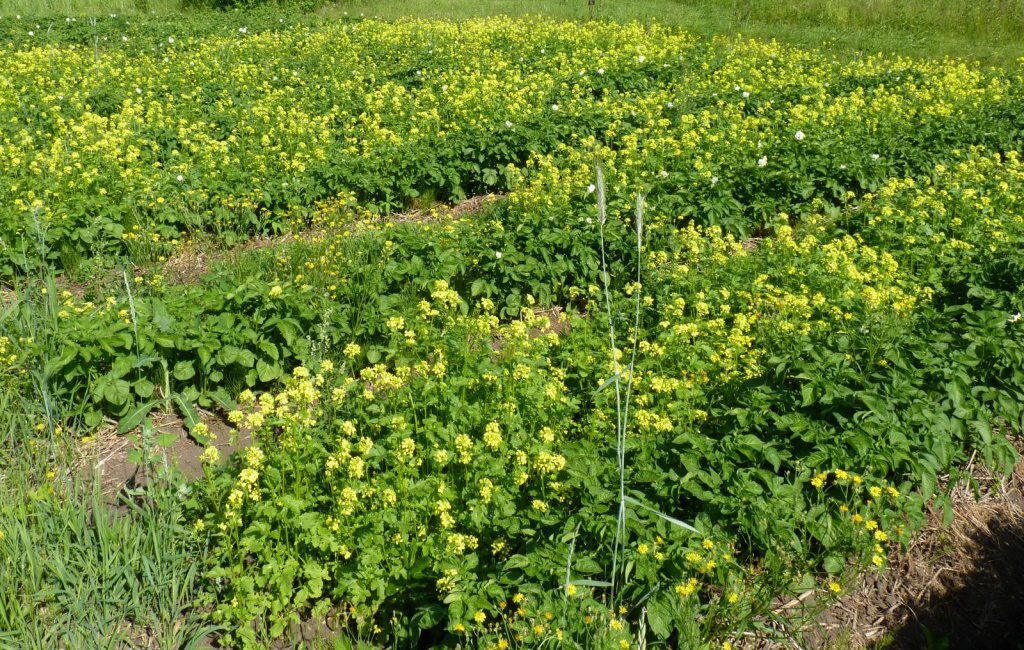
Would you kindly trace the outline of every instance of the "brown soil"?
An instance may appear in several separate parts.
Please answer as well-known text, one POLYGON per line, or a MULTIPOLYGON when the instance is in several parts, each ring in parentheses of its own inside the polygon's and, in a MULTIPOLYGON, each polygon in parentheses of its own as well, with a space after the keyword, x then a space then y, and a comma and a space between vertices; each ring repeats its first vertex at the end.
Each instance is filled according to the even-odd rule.
MULTIPOLYGON (((85 479, 94 476, 99 479, 102 494, 113 502, 125 490, 145 486, 152 478, 152 471, 130 459, 131 453, 139 448, 138 430, 119 435, 115 424, 110 424, 79 443, 76 472, 85 479)), ((157 435, 171 433, 176 436, 169 445, 159 447, 154 451, 160 464, 166 461, 168 468, 174 468, 187 480, 191 481, 203 476, 203 467, 200 458, 205 448, 189 436, 182 420, 175 414, 155 413, 151 416, 157 435)), ((217 438, 213 444, 220 452, 220 462, 224 462, 236 451, 250 444, 250 433, 244 430, 232 437, 229 425, 211 412, 200 411, 200 418, 217 438)))
MULTIPOLYGON (((229 249, 212 249, 200 243, 185 245, 163 264, 160 271, 166 283, 171 284, 195 283, 216 264, 233 258, 251 251, 282 246, 292 242, 311 242, 323 238, 327 233, 320 230, 306 230, 301 232, 287 234, 274 237, 259 237, 251 239, 240 245, 229 249)), ((488 203, 500 198, 500 195, 482 195, 468 198, 454 205, 438 204, 429 208, 415 209, 380 217, 381 221, 396 223, 425 222, 437 220, 441 218, 455 219, 479 211, 488 203)))
POLYGON ((997 476, 972 463, 968 468, 977 489, 964 482, 952 488, 953 518, 951 525, 943 526, 943 511, 931 510, 926 525, 903 552, 893 553, 884 572, 865 571, 843 596, 824 610, 816 592, 808 592, 776 609, 777 619, 768 623, 771 638, 747 638, 737 646, 745 648, 916 650, 921 648, 1010 650, 1024 648, 1024 459, 1020 460, 1009 477, 997 476))

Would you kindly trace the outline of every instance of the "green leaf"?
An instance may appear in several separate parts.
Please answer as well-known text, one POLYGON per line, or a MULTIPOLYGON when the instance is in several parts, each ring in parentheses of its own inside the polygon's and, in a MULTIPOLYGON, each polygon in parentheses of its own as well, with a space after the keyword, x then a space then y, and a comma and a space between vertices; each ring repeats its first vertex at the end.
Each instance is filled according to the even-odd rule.
POLYGON ((136 406, 130 410, 128 414, 121 418, 118 428, 118 433, 123 434, 139 426, 154 406, 156 402, 150 401, 136 406))
POLYGON ((611 587, 612 583, 607 581, 588 579, 578 579, 569 581, 569 584, 584 587, 611 587))
POLYGON ((133 385, 136 394, 143 398, 147 398, 151 397, 154 391, 155 387, 152 381, 144 378, 135 382, 133 385))
POLYGON ((180 361, 175 364, 172 374, 174 378, 180 381, 186 381, 195 376, 195 370, 191 361, 180 361))
POLYGON ((116 378, 121 378, 132 370, 133 366, 133 360, 131 357, 123 356, 117 358, 112 365, 110 375, 116 378))
POLYGON ((603 391, 613 384, 621 375, 621 373, 615 373, 610 377, 605 380, 594 392, 593 390, 592 396, 596 396, 603 391))
POLYGON ((271 364, 261 359, 256 362, 256 370, 259 380, 264 383, 272 381, 278 378, 282 375, 282 370, 280 365, 275 363, 271 364))
POLYGON ((156 437, 156 443, 160 446, 166 448, 172 446, 176 442, 178 438, 178 434, 171 432, 161 434, 156 437))
POLYGON ((192 438, 198 443, 202 445, 208 444, 210 440, 209 436, 202 435, 198 435, 194 432, 194 428, 200 421, 199 416, 194 404, 177 393, 173 398, 181 416, 192 438))
POLYGON ((103 382, 102 397, 112 404, 120 406, 126 403, 130 396, 130 392, 131 388, 127 381, 120 379, 113 379, 115 380, 103 382))
POLYGON ((92 428, 98 426, 103 419, 103 415, 101 411, 93 409, 85 412, 83 419, 84 422, 87 427, 92 428))
POLYGON ((623 499, 628 503, 651 512, 673 525, 695 533, 700 533, 697 529, 690 525, 675 518, 669 516, 645 505, 631 497, 627 496, 623 499))
POLYGON ((835 556, 827 556, 823 562, 823 567, 828 573, 833 575, 841 573, 845 567, 845 562, 841 557, 835 556))
POLYGON ((675 608, 663 594, 659 594, 658 596, 651 600, 647 606, 647 619, 652 631, 661 639, 666 639, 672 632, 674 628, 674 616, 675 608))

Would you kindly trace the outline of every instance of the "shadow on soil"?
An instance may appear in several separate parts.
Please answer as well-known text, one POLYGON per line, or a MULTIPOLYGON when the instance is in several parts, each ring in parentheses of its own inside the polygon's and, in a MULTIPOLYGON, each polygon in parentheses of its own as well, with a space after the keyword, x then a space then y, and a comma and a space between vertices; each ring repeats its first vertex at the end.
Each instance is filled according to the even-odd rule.
POLYGON ((943 649, 999 650, 1024 650, 1024 518, 1016 516, 1004 521, 995 516, 986 522, 986 526, 973 530, 970 537, 973 546, 970 570, 961 572, 940 570, 914 601, 905 603, 914 614, 902 627, 891 631, 886 642, 874 647, 894 650, 943 649))

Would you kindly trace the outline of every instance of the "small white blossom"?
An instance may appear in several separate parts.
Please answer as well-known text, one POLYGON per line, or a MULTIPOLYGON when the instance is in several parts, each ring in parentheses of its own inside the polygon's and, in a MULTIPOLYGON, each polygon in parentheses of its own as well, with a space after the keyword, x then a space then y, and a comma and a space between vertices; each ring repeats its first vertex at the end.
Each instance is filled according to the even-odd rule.
POLYGON ((558 111, 559 109, 559 105, 556 103, 551 105, 551 107, 553 111, 558 111))
POLYGON ((804 132, 802 130, 798 130, 797 132, 796 130, 795 136, 794 136, 797 141, 801 141, 804 140, 805 136, 804 132))
POLYGON ((667 171, 663 170, 659 172, 659 174, 662 178, 666 178, 670 175, 669 174, 667 171))
POLYGON ((638 62, 640 63, 644 63, 645 61, 646 60, 644 55, 640 55, 638 58, 638 62))
POLYGON ((719 181, 719 178, 716 176, 712 176, 710 180, 710 182, 712 186, 716 185, 719 181))
POLYGON ((1008 318, 1008 322, 1012 323, 1016 323, 1022 319, 1022 315, 1019 311, 1018 313, 1012 315, 1008 318))
POLYGON ((168 37, 168 42, 169 44, 173 44, 175 41, 174 37, 173 36, 169 36, 171 37, 168 37))
POLYGON ((768 157, 766 156, 762 156, 762 157, 758 159, 757 163, 759 167, 764 167, 767 165, 768 161, 768 157))
POLYGON ((500 260, 502 257, 502 252, 500 251, 495 251, 495 257, 500 260))
POLYGON ((587 188, 587 192, 588 194, 592 193, 596 191, 596 187, 594 184, 590 184, 587 188))
POLYGON ((599 75, 603 75, 605 72, 604 68, 602 67, 603 68, 598 68, 597 72, 599 75))
POLYGON ((506 128, 511 128, 513 125, 514 124, 510 121, 506 120, 505 123, 504 122, 506 128))
POLYGON ((875 153, 876 154, 871 154, 871 159, 872 161, 876 161, 880 158, 879 154, 875 153))
POLYGON ((176 180, 179 182, 183 182, 184 180, 184 176, 180 174, 176 176, 176 180))

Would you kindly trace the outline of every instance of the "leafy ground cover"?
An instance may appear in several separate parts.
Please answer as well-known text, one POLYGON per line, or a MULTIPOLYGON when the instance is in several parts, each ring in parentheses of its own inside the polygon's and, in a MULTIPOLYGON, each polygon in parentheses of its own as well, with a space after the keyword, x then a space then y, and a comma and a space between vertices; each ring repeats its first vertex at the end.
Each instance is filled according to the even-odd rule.
POLYGON ((1022 414, 1022 242, 1021 74, 961 62, 872 57, 847 62, 758 40, 705 40, 658 26, 519 20, 282 23, 254 13, 244 25, 198 21, 173 32, 160 20, 68 27, 42 45, 21 33, 7 47, 11 73, 0 82, 4 311, 0 324, 5 457, 0 483, 0 638, 14 645, 46 647, 59 624, 108 644, 185 645, 209 633, 226 647, 266 647, 311 626, 342 644, 507 647, 730 647, 751 629, 767 635, 776 597, 801 587, 834 597, 858 571, 880 569, 923 523, 927 508, 950 506, 942 478, 976 455, 996 471, 1012 467, 1022 414), (137 460, 162 468, 152 414, 176 411, 206 452, 204 478, 189 484, 165 468, 156 483, 123 495, 135 505, 117 518, 81 496, 62 449, 107 421, 138 442, 137 460), (301 235, 225 259, 192 283, 167 283, 164 266, 183 246, 219 248, 282 231, 301 235), (401 209, 493 190, 506 194, 475 211, 395 218, 401 209), (226 460, 196 408, 216 410, 252 445, 226 460), (97 609, 81 610, 67 596, 116 579, 119 586, 97 609), (136 587, 152 574, 176 588, 170 597, 136 587), (44 558, 86 568, 47 574, 44 558), (54 542, 56 529, 71 529, 73 542, 54 542))

